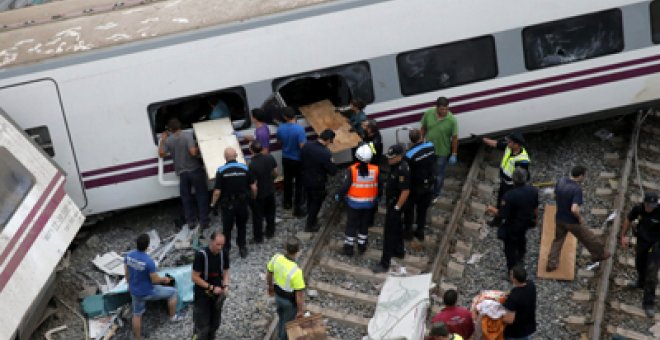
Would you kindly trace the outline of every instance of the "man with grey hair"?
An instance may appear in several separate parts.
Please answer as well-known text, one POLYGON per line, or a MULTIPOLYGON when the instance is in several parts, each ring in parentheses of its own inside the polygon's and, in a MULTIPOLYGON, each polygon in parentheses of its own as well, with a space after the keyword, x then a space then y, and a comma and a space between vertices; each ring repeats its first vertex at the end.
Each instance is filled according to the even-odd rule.
POLYGON ((539 200, 538 197, 538 190, 534 187, 527 184, 528 174, 527 170, 521 167, 516 167, 512 175, 512 180, 515 186, 511 190, 505 193, 499 208, 489 206, 488 211, 499 217, 504 221, 498 229, 497 236, 503 241, 507 267, 507 273, 518 263, 523 263, 524 255, 526 251, 526 231, 530 228, 535 227, 537 222, 539 200))

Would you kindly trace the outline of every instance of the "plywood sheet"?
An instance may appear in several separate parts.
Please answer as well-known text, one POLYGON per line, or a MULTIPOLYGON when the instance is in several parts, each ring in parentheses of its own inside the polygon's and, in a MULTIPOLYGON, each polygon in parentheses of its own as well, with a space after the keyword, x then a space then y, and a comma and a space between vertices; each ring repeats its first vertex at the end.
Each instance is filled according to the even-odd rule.
POLYGON ((224 150, 228 147, 232 147, 238 152, 238 162, 246 163, 239 143, 237 137, 233 134, 234 130, 229 118, 222 119, 212 120, 202 122, 194 123, 193 126, 203 160, 206 168, 207 174, 210 179, 214 179, 218 168, 226 163, 224 156, 224 150))
POLYGON ((308 122, 313 128, 318 135, 327 128, 332 129, 336 135, 333 143, 329 145, 330 151, 334 153, 355 147, 362 141, 358 134, 349 131, 351 128, 346 118, 336 111, 334 106, 328 99, 305 106, 299 108, 299 109, 308 122))
POLYGON ((546 267, 548 256, 555 234, 555 222, 556 206, 552 205, 546 205, 544 214, 543 225, 537 275, 540 278, 572 281, 575 277, 576 249, 577 239, 570 233, 568 233, 562 248, 560 259, 559 266, 554 272, 546 272, 546 267))
POLYGON ((296 340, 323 340, 327 339, 326 331, 321 314, 315 314, 311 316, 294 320, 286 323, 286 331, 289 339, 296 340))

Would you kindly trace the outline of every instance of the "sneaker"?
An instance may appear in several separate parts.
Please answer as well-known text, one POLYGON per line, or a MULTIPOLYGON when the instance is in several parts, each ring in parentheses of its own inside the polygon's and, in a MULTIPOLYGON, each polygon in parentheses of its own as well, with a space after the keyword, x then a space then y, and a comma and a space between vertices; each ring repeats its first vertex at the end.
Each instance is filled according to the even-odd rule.
POLYGON ((379 263, 374 265, 371 268, 372 272, 377 274, 380 273, 388 272, 389 270, 389 268, 385 268, 382 264, 379 263))
POLYGON ((650 318, 654 318, 655 312, 654 307, 652 306, 647 306, 643 308, 645 309, 644 310, 646 317, 650 318))
POLYGON ((176 322, 183 321, 185 318, 182 316, 178 314, 176 314, 170 318, 170 322, 176 322))
POLYGON ((246 258, 248 254, 248 251, 246 247, 244 247, 239 249, 239 253, 241 258, 246 258))

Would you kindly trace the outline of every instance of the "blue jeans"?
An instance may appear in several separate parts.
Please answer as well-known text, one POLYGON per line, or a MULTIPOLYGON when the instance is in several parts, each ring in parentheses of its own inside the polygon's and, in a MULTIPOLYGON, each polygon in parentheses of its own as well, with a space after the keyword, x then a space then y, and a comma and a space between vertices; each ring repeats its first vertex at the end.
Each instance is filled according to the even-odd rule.
POLYGON ((289 299, 280 296, 276 294, 275 299, 277 307, 277 313, 279 318, 278 323, 278 340, 288 340, 288 337, 286 333, 286 323, 290 321, 294 320, 297 313, 297 307, 294 302, 289 299))
POLYGON ((522 337, 505 337, 505 340, 532 340, 532 336, 530 335, 522 337))
POLYGON ((435 169, 436 180, 434 189, 433 196, 436 197, 440 196, 442 189, 444 181, 445 174, 446 168, 448 161, 448 156, 438 156, 436 162, 434 171, 435 169))
POLYGON ((183 172, 179 175, 180 179, 180 194, 184 210, 186 222, 192 229, 198 217, 200 224, 205 225, 209 224, 209 197, 206 172, 202 167, 195 170, 183 172), (192 191, 193 187, 194 189, 194 197, 192 191), (195 211, 195 204, 197 207, 197 211, 195 211))
POLYGON ((177 289, 173 287, 158 285, 154 285, 152 294, 145 296, 136 296, 131 294, 133 315, 138 316, 144 314, 146 301, 163 300, 168 300, 177 297, 177 289))

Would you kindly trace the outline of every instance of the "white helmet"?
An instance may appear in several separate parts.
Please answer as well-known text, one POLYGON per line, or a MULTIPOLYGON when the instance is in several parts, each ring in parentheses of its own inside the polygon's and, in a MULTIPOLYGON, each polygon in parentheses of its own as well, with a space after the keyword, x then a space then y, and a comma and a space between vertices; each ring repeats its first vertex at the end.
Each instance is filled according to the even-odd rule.
POLYGON ((357 148, 355 155, 356 158, 361 161, 365 163, 369 163, 371 160, 373 155, 372 152, 371 148, 367 145, 366 144, 357 148))

